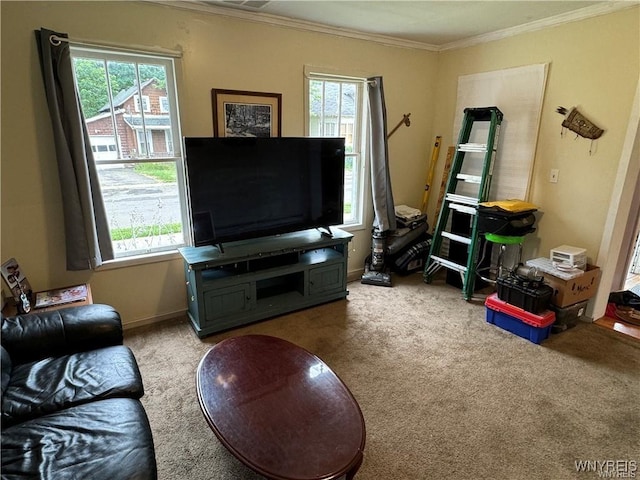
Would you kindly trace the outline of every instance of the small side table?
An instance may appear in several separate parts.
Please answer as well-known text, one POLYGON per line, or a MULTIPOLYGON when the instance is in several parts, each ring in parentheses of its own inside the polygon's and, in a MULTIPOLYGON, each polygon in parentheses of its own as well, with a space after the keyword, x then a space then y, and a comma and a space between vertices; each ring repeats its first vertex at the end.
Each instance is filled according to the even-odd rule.
MULTIPOLYGON (((94 304, 93 303, 91 289, 90 284, 86 283, 87 291, 87 295, 85 300, 76 302, 68 303, 41 308, 32 308, 30 313, 35 313, 51 311, 58 310, 63 308, 94 304)), ((8 303, 2 310, 2 314, 7 317, 14 316, 18 314, 16 305, 13 299, 9 299, 8 303)), ((34 293, 32 301, 35 302, 36 293, 34 293)))

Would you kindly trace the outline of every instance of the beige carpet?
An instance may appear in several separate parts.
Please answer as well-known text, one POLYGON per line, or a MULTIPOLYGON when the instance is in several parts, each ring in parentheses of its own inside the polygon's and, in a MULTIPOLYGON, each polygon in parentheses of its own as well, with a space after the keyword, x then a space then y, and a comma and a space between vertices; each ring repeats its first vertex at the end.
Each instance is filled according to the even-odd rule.
POLYGON ((356 478, 365 480, 480 479, 601 479, 597 472, 577 472, 576 461, 616 461, 640 463, 640 343, 623 338, 596 325, 584 323, 536 345, 487 323, 482 302, 464 302, 459 291, 441 281, 426 286, 419 273, 405 278, 394 276, 394 288, 349 283, 349 298, 198 340, 185 318, 127 332, 125 342, 135 351, 147 390, 143 400, 154 432, 160 480, 193 479, 260 479, 223 449, 203 418, 195 395, 195 371, 201 357, 213 344, 225 338, 250 333, 270 334, 292 341, 321 357, 347 384, 359 402, 366 421, 367 437, 364 462, 356 478))

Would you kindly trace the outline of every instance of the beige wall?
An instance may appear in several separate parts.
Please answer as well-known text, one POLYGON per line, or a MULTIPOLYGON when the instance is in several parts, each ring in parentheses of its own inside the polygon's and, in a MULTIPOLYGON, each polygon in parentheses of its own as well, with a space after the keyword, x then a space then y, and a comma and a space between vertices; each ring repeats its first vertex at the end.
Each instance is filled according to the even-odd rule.
MULTIPOLYGON (((1 261, 15 255, 36 290, 87 281, 92 284, 95 301, 113 304, 130 326, 186 309, 182 263, 179 259, 97 272, 66 272, 60 194, 50 125, 40 74, 33 30, 43 27, 65 32, 76 38, 143 47, 161 47, 185 52, 178 66, 183 136, 210 135, 212 131, 210 91, 213 87, 283 93, 283 136, 303 135, 303 67, 308 64, 366 75, 383 75, 389 126, 395 125, 405 113, 411 113, 411 128, 401 128, 389 141, 395 203, 420 207, 427 165, 435 135, 443 135, 443 147, 433 183, 438 186, 447 145, 451 144, 458 76, 544 62, 550 64, 536 156, 530 200, 544 212, 537 232, 527 244, 527 256, 546 255, 549 249, 563 243, 585 246, 591 259, 597 255, 638 78, 640 57, 639 9, 635 7, 612 14, 455 51, 435 52, 388 47, 360 40, 347 39, 178 10, 154 4, 120 2, 1 2, 2 185, 1 226, 1 261), (578 106, 606 131, 592 156, 586 139, 560 138, 561 116, 554 112, 558 105, 578 106), (548 180, 550 168, 560 169, 560 182, 551 185, 548 180)), ((360 269, 371 244, 367 228, 357 234, 352 246, 350 272, 360 269)), ((431 195, 429 215, 432 225, 436 195, 431 195)))
MULTIPOLYGON (((443 135, 443 146, 455 141, 451 136, 456 104, 457 76, 534 64, 549 63, 548 74, 529 200, 540 207, 541 215, 537 232, 525 238, 525 259, 548 255, 550 249, 563 244, 585 247, 591 261, 595 261, 599 249, 639 74, 640 52, 640 11, 637 7, 610 14, 459 50, 442 52, 438 65, 436 107, 433 127, 443 135), (589 155, 590 141, 569 133, 562 139, 560 135, 563 117, 555 111, 561 105, 569 108, 574 106, 606 131, 594 146, 595 152, 589 155), (551 168, 559 169, 559 181, 555 184, 548 182, 551 168)), ((442 163, 435 178, 440 178, 442 163)), ((436 205, 430 201, 431 209, 436 205)))
MULTIPOLYGON (((128 2, 1 2, 2 142, 2 181, 1 231, 2 261, 14 256, 19 260, 33 287, 38 290, 87 281, 91 283, 95 302, 111 303, 120 311, 126 324, 138 323, 186 310, 186 302, 182 262, 178 259, 138 266, 94 272, 66 272, 59 188, 51 129, 38 62, 34 30, 43 27, 67 33, 73 38, 148 48, 153 47, 184 51, 178 66, 181 124, 183 136, 212 135, 211 88, 220 88, 283 93, 283 136, 304 135, 303 65, 321 66, 362 75, 380 75, 384 76, 387 111, 390 125, 395 125, 405 113, 411 113, 411 127, 399 130, 389 142, 395 202, 419 206, 431 144, 437 53, 386 46, 364 41, 348 39, 173 9, 162 5, 128 2)), ((370 231, 370 227, 358 232, 351 245, 349 270, 357 273, 370 249, 370 231)))

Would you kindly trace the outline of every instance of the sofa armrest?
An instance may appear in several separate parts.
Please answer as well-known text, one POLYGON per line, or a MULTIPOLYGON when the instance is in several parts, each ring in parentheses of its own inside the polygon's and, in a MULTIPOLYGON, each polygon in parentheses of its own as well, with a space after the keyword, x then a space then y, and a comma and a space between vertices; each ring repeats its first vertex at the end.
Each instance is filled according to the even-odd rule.
POLYGON ((9 353, 13 362, 20 363, 115 345, 123 344, 123 333, 120 315, 112 306, 97 304, 64 308, 52 311, 37 312, 11 317, 3 317, 1 327, 2 345, 9 353))

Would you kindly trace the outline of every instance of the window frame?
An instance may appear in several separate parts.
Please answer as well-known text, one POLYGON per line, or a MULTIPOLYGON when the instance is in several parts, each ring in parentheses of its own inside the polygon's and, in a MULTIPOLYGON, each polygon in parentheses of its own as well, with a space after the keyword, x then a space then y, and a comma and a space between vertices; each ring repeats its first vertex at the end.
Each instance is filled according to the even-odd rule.
MULTIPOLYGON (((150 99, 148 95, 142 95, 143 112, 151 112, 150 99)), ((140 112, 140 96, 139 94, 135 94, 133 95, 134 101, 134 108, 135 112, 140 112)), ((167 113, 169 112, 164 112, 167 113)))
MULTIPOLYGON (((369 167, 368 150, 368 105, 366 87, 367 77, 361 76, 345 75, 319 68, 315 68, 306 66, 304 73, 304 127, 306 136, 310 136, 311 132, 310 103, 310 82, 315 81, 332 82, 356 84, 357 90, 357 113, 353 123, 353 131, 351 135, 357 137, 358 141, 353 143, 354 147, 358 146, 359 151, 346 154, 345 157, 354 157, 354 167, 353 172, 355 180, 353 187, 355 191, 352 196, 357 201, 357 205, 352 205, 352 212, 353 220, 344 223, 338 227, 348 231, 362 230, 367 228, 368 216, 365 206, 369 195, 366 180, 369 167)), ((336 124, 333 129, 338 131, 340 136, 340 125, 336 124)))
POLYGON ((170 107, 170 103, 167 96, 158 96, 159 100, 160 110, 161 113, 169 113, 171 109, 170 107))
MULTIPOLYGON (((179 110, 178 91, 175 58, 159 53, 130 52, 117 48, 96 46, 70 45, 72 61, 76 58, 85 58, 103 62, 106 66, 109 61, 140 64, 163 65, 166 77, 167 104, 169 108, 168 114, 170 119, 170 127, 164 132, 165 138, 171 138, 172 155, 156 156, 147 147, 147 154, 134 158, 123 158, 118 133, 113 134, 116 141, 117 159, 112 160, 94 159, 95 165, 149 163, 174 163, 176 171, 176 183, 182 228, 183 242, 168 246, 137 249, 129 252, 117 253, 114 259, 106 262, 100 268, 108 269, 128 264, 138 264, 157 261, 165 257, 174 258, 178 255, 177 248, 192 245, 185 177, 185 166, 179 110)), ((139 101, 142 96, 144 114, 151 115, 150 98, 142 93, 139 85, 138 91, 134 96, 134 108, 139 111, 139 101)), ((113 93, 109 90, 110 116, 114 132, 116 132, 116 112, 113 105, 113 93)), ((153 150, 152 129, 147 129, 143 119, 142 133, 146 131, 147 137, 151 142, 151 150, 153 150)), ((73 72, 77 90, 76 70, 74 64, 73 72)), ((93 150, 90 144, 87 149, 93 150)))

